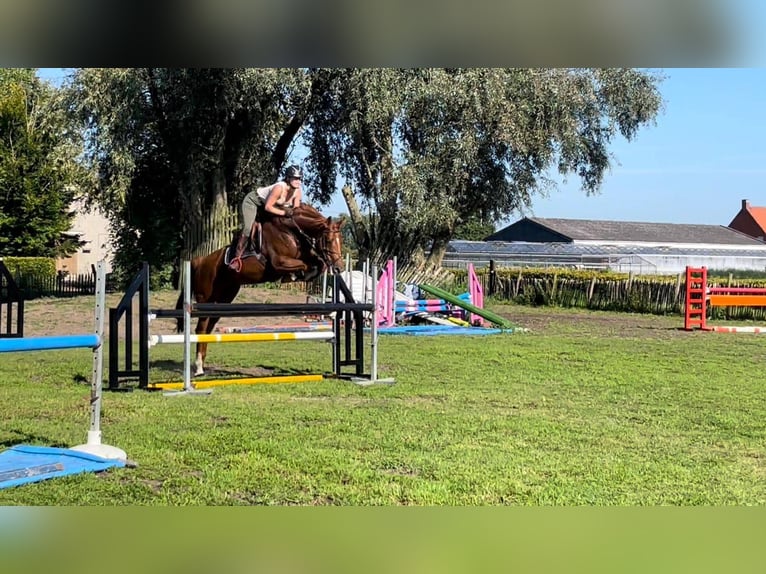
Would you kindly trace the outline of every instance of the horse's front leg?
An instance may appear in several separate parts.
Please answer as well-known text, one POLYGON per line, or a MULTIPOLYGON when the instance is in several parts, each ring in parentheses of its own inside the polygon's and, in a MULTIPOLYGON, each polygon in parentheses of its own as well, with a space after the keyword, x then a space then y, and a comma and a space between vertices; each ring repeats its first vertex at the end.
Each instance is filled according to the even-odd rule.
POLYGON ((283 276, 291 276, 290 279, 295 280, 309 269, 309 267, 303 260, 282 256, 272 256, 271 261, 272 267, 277 274, 283 276))

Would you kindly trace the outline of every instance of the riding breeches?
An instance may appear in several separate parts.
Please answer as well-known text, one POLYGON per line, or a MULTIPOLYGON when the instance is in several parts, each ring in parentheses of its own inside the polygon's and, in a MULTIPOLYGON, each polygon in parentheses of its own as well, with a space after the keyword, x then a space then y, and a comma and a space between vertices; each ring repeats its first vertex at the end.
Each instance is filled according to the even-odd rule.
POLYGON ((256 218, 258 211, 258 209, 264 205, 264 200, 254 191, 247 194, 240 205, 239 215, 242 228, 241 231, 243 235, 249 235, 252 226, 256 218))

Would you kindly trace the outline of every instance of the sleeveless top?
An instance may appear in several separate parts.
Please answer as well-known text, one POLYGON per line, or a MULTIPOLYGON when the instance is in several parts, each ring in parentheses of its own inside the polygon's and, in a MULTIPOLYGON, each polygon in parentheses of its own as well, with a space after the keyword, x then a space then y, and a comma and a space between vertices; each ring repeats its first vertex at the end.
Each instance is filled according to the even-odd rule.
MULTIPOLYGON (((274 187, 278 185, 282 181, 278 181, 268 186, 257 188, 256 194, 265 202, 274 187)), ((277 206, 281 206, 291 201, 294 194, 293 188, 288 188, 287 197, 285 202, 277 202, 277 206)))

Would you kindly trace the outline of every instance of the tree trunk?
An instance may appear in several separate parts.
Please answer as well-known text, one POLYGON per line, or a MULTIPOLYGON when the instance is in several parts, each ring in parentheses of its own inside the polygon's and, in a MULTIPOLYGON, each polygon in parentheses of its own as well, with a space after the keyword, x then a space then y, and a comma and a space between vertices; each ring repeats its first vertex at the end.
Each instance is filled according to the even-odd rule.
POLYGON ((364 261, 370 256, 370 239, 369 232, 365 224, 362 213, 359 207, 352 189, 349 185, 342 187, 342 194, 348 208, 354 237, 358 247, 358 261, 364 261))
POLYGON ((431 250, 426 260, 426 265, 433 267, 441 267, 444 256, 449 243, 449 238, 438 238, 433 240, 431 250))
MULTIPOLYGON (((211 174, 209 191, 210 207, 203 213, 196 214, 188 220, 184 234, 184 246, 180 255, 180 263, 179 268, 183 271, 183 262, 198 256, 204 256, 230 244, 234 233, 239 227, 239 220, 237 210, 231 209, 227 203, 227 191, 224 168, 220 167, 211 174)), ((202 198, 205 194, 203 190, 197 190, 196 197, 202 198)), ((182 271, 179 280, 179 285, 183 284, 182 271)))

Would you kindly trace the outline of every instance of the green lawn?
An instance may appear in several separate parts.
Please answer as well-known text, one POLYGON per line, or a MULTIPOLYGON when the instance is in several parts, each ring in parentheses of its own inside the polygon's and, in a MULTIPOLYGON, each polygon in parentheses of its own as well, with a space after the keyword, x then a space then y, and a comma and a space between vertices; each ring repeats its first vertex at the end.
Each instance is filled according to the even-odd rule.
MULTIPOLYGON (((479 337, 380 337, 379 375, 396 378, 396 385, 363 388, 338 380, 299 384, 218 387, 208 396, 166 397, 157 392, 105 393, 102 416, 103 442, 121 447, 139 466, 60 478, 0 491, 0 505, 596 505, 763 505, 766 501, 766 395, 764 383, 766 336, 678 332, 679 318, 495 306, 489 308, 531 329, 530 333, 479 337)), ((0 355, 0 401, 3 411, 0 445, 6 447, 21 443, 64 447, 85 442, 88 420, 89 350, 0 355)), ((223 370, 259 366, 287 373, 329 371, 330 345, 318 341, 210 346, 209 362, 223 370)), ((179 378, 181 366, 181 347, 160 347, 152 351, 154 380, 179 378)))

